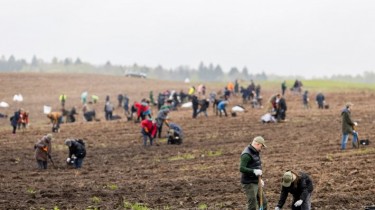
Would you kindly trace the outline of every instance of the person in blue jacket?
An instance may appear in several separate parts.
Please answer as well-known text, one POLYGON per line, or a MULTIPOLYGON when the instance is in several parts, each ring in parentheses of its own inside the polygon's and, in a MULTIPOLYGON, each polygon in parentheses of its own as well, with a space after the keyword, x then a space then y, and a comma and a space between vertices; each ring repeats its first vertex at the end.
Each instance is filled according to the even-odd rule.
POLYGON ((222 115, 222 113, 223 111, 226 117, 228 116, 226 111, 226 107, 228 103, 228 101, 226 100, 224 100, 220 102, 217 107, 219 114, 220 118, 222 115))
POLYGON ((16 111, 12 117, 10 117, 10 121, 13 128, 12 134, 16 134, 16 130, 17 128, 18 122, 20 119, 20 114, 22 110, 23 109, 18 109, 20 110, 16 111))

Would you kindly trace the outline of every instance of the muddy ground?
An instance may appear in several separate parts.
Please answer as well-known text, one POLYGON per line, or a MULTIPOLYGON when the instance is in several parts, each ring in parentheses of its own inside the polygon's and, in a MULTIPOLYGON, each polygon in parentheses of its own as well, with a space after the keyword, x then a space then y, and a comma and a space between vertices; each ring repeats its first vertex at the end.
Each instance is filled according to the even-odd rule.
MULTIPOLYGON (((165 139, 158 140, 159 146, 143 148, 140 133, 140 126, 125 119, 114 121, 105 121, 103 111, 105 95, 110 95, 112 102, 117 103, 117 94, 126 93, 132 102, 148 96, 151 89, 155 96, 166 89, 187 90, 189 85, 182 83, 177 83, 130 78, 94 75, 34 74, 0 74, 1 93, 0 100, 10 103, 10 108, 0 108, 0 112, 10 114, 21 107, 30 112, 30 127, 26 130, 17 131, 17 135, 12 135, 8 119, 0 118, 0 209, 88 209, 115 209, 136 208, 137 203, 152 209, 245 209, 246 200, 240 185, 239 160, 240 154, 256 135, 263 135, 266 141, 268 148, 262 152, 265 191, 269 204, 269 209, 274 209, 279 197, 280 183, 283 172, 288 169, 307 172, 313 179, 315 188, 312 198, 313 209, 362 209, 366 206, 375 205, 375 174, 374 170, 375 158, 374 138, 375 118, 375 93, 364 90, 351 92, 340 90, 325 94, 331 109, 318 110, 315 104, 308 110, 303 108, 300 96, 287 93, 286 98, 288 106, 287 123, 263 124, 259 120, 265 109, 251 109, 247 104, 248 112, 239 113, 237 117, 216 117, 210 108, 208 119, 202 115, 193 120, 190 109, 180 109, 170 114, 171 120, 182 126, 185 134, 184 144, 180 145, 167 145, 165 139), (51 128, 48 120, 43 113, 43 105, 51 105, 55 111, 59 108, 58 96, 63 92, 68 96, 66 107, 77 106, 80 112, 80 94, 84 91, 98 95, 100 99, 96 107, 100 122, 84 122, 80 113, 77 122, 62 125, 61 132, 54 134, 52 157, 57 168, 53 168, 51 163, 46 171, 37 171, 34 156, 33 146, 39 138, 50 132, 51 128), (359 124, 358 128, 360 139, 369 138, 372 144, 358 149, 352 149, 349 142, 347 151, 340 151, 341 126, 340 121, 340 111, 347 100, 354 103, 352 116, 359 124), (88 153, 82 169, 78 170, 68 168, 65 163, 68 148, 62 143, 69 137, 84 138, 87 144, 88 153), (12 102, 12 96, 20 92, 24 98, 23 102, 12 102)), ((263 88, 262 95, 266 99, 280 90, 263 88)), ((124 117, 123 109, 117 108, 114 113, 124 117)), ((229 106, 240 103, 240 98, 234 98, 229 106)), ((208 92, 219 89, 219 86, 208 86, 208 92)), ((310 91, 310 101, 315 97, 316 92, 310 91)), ((290 195, 284 209, 291 204, 290 195)))

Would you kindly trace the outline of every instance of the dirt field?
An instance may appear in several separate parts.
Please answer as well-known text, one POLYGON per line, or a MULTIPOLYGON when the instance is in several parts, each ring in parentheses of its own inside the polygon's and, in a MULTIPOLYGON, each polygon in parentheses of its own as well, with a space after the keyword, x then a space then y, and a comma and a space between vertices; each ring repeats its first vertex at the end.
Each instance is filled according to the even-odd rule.
MULTIPOLYGON (((119 77, 92 75, 22 74, 0 74, 1 93, 0 100, 8 102, 12 106, 7 109, 0 108, 0 112, 10 115, 17 109, 22 107, 30 112, 31 127, 24 131, 18 131, 16 135, 11 135, 11 127, 8 119, 0 118, 0 209, 52 209, 56 206, 60 209, 125 209, 136 208, 136 203, 142 204, 150 209, 246 209, 246 201, 240 185, 239 158, 242 151, 257 134, 265 137, 268 148, 262 154, 265 189, 270 209, 274 209, 278 201, 282 175, 285 170, 289 169, 308 172, 313 179, 315 188, 312 199, 313 209, 329 210, 362 209, 366 206, 375 205, 375 174, 374 170, 375 158, 374 138, 375 120, 375 94, 367 91, 327 93, 326 98, 330 105, 329 110, 320 110, 313 104, 312 109, 307 110, 302 107, 301 97, 287 93, 286 98, 288 109, 286 123, 268 124, 260 124, 260 117, 265 113, 265 109, 252 109, 248 106, 248 112, 240 114, 236 117, 215 117, 210 108, 208 119, 202 115, 193 120, 191 116, 191 109, 182 109, 170 113, 171 120, 182 126, 185 136, 184 143, 180 145, 167 145, 165 139, 159 141, 160 146, 143 148, 140 133, 140 125, 123 119, 115 121, 105 121, 103 112, 105 95, 110 95, 111 101, 117 104, 117 95, 122 92, 129 95, 131 102, 149 96, 149 91, 153 90, 155 99, 158 93, 167 89, 188 90, 188 84, 119 77), (80 95, 84 91, 98 95, 101 101, 95 106, 101 122, 84 122, 80 113, 76 123, 62 124, 60 133, 54 134, 52 156, 58 168, 54 169, 51 164, 46 171, 37 171, 33 148, 37 140, 51 130, 50 124, 43 112, 43 105, 50 105, 56 110, 59 106, 58 96, 62 93, 68 95, 66 107, 77 106, 80 112, 80 95), (352 116, 359 124, 358 128, 360 139, 368 138, 373 142, 368 146, 353 150, 349 142, 347 151, 340 151, 341 128, 340 111, 346 101, 354 102, 352 116), (63 143, 69 137, 84 138, 87 143, 88 154, 81 170, 70 169, 65 165, 68 149, 63 143), (24 102, 14 103, 11 97, 20 92, 24 98, 24 102)), ((262 94, 265 99, 280 90, 263 89, 262 94)), ((123 109, 117 108, 114 113, 124 117, 123 109)), ((240 97, 232 100, 229 108, 240 101, 240 97)), ((292 203, 290 195, 284 210, 292 203)), ((313 101, 316 93, 312 92, 309 99, 313 101)), ((219 90, 208 86, 208 91, 219 90)))

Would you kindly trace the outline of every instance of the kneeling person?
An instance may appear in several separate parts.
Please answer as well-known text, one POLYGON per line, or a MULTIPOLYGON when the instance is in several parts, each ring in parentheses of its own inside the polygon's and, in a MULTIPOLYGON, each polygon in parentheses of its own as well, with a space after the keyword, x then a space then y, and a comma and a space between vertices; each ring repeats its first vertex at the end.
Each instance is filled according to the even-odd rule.
POLYGON ((168 140, 168 144, 181 144, 183 140, 183 134, 182 130, 180 126, 174 123, 169 123, 168 140))
POLYGON ((81 168, 83 163, 83 159, 85 158, 86 154, 85 143, 80 139, 66 139, 65 143, 69 148, 69 156, 67 160, 67 163, 75 166, 75 168, 81 168))

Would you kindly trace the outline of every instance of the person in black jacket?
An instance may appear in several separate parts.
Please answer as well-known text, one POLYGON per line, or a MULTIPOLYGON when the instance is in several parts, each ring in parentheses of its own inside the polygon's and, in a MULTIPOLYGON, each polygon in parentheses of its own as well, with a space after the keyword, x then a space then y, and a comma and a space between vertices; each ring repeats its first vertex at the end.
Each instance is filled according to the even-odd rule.
POLYGON ((199 101, 200 107, 199 112, 198 110, 197 115, 198 117, 199 113, 204 113, 205 117, 208 117, 207 113, 207 109, 209 106, 209 99, 201 99, 203 100, 199 101))
POLYGON ((192 104, 193 112, 192 117, 195 118, 197 117, 197 114, 199 105, 199 101, 198 97, 194 94, 192 96, 192 104))
POLYGON ((287 108, 286 102, 284 98, 285 97, 283 97, 279 94, 277 94, 276 103, 277 103, 276 106, 276 114, 278 122, 280 122, 285 121, 287 108))
POLYGON ((22 111, 22 109, 18 109, 20 110, 16 111, 12 117, 10 117, 10 121, 13 128, 12 134, 16 134, 16 131, 18 123, 20 119, 20 114, 22 111))
POLYGON ((280 210, 283 206, 286 200, 289 193, 293 195, 293 200, 291 208, 293 210, 311 210, 311 196, 313 189, 313 183, 311 178, 305 173, 301 172, 297 173, 292 171, 288 171, 284 173, 282 180, 282 186, 281 191, 280 198, 275 210, 280 210))
POLYGON ((324 109, 325 100, 325 96, 321 93, 318 93, 316 96, 316 103, 318 104, 318 108, 320 109, 324 109))
POLYGON ((81 168, 83 163, 83 159, 85 158, 86 154, 85 143, 80 139, 66 139, 65 144, 66 145, 69 147, 69 155, 67 161, 67 163, 75 166, 75 168, 81 168))
POLYGON ((263 180, 260 178, 262 174, 262 164, 260 156, 261 149, 266 148, 264 137, 258 136, 253 139, 252 143, 245 148, 241 154, 240 162, 241 182, 242 187, 245 193, 247 198, 248 210, 259 210, 260 197, 262 195, 263 201, 263 210, 267 210, 267 200, 264 192, 260 195, 259 194, 259 178, 263 187, 264 183, 263 180))

